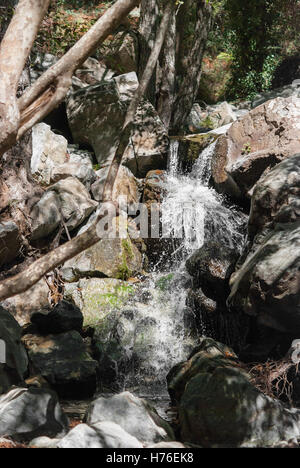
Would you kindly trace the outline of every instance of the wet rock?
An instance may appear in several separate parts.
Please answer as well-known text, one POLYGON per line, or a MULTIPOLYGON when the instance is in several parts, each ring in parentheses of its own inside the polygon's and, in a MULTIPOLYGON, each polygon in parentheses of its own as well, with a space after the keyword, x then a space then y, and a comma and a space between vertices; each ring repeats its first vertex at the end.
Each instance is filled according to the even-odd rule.
POLYGON ((80 181, 73 177, 69 177, 55 184, 48 189, 38 203, 33 208, 31 212, 31 216, 33 220, 32 229, 32 234, 31 239, 36 240, 50 235, 59 225, 63 219, 70 232, 77 227, 97 208, 98 204, 90 198, 88 191, 80 181))
POLYGON ((1 251, 0 258, 0 267, 11 262, 13 260, 19 255, 19 250, 21 245, 19 235, 19 230, 17 225, 12 221, 2 221, 0 224, 0 247, 1 251))
POLYGON ((181 438, 186 442, 197 444, 207 447, 241 447, 264 447, 271 446, 283 440, 288 440, 294 437, 298 437, 299 431, 300 411, 295 409, 287 409, 279 402, 259 392, 252 384, 248 375, 239 365, 233 352, 219 343, 204 338, 190 360, 174 369, 170 383, 171 395, 180 399, 179 410, 179 418, 181 430, 181 438))
POLYGON ((2 342, 0 357, 0 394, 6 392, 13 384, 17 384, 23 381, 26 372, 28 367, 28 358, 24 347, 21 342, 22 330, 20 326, 9 312, 0 306, 0 339, 2 342))
POLYGON ((204 293, 211 297, 226 298, 229 293, 229 280, 234 270, 239 255, 236 249, 232 249, 225 246, 220 247, 219 243, 208 241, 186 261, 186 266, 188 271, 194 279, 194 285, 197 287, 201 287, 204 293))
POLYGON ((68 427, 68 420, 62 411, 55 393, 50 390, 15 388, 6 394, 0 397, 0 435, 10 436, 15 440, 26 440, 30 441, 34 438, 43 436, 54 437, 66 434, 68 427))
POLYGON ((161 418, 148 402, 136 397, 127 391, 123 393, 109 398, 100 397, 93 402, 87 412, 86 419, 87 424, 94 425, 104 421, 110 421, 119 424, 124 430, 143 443, 154 443, 166 440, 175 439, 173 432, 168 423, 161 418))
POLYGON ((81 398, 91 397, 94 393, 96 389, 96 376, 97 362, 93 360, 87 352, 85 344, 78 332, 74 331, 53 335, 44 336, 34 335, 25 335, 22 340, 27 349, 30 361, 36 372, 42 375, 63 398, 81 398))
POLYGON ((64 300, 56 304, 54 308, 47 308, 43 309, 39 312, 34 313, 31 318, 31 322, 37 326, 38 330, 41 334, 56 334, 70 331, 74 330, 80 332, 82 331, 83 320, 83 316, 79 308, 73 304, 64 300))
POLYGON ((113 449, 121 448, 125 449, 132 448, 143 448, 142 444, 137 439, 126 432, 116 423, 108 421, 104 421, 89 427, 87 424, 80 424, 70 431, 58 444, 58 448, 68 449, 71 448, 115 448, 113 449))
POLYGON ((240 120, 232 125, 226 134, 218 139, 212 162, 212 176, 217 190, 242 201, 251 196, 253 188, 263 173, 285 159, 300 151, 299 127, 300 107, 300 99, 292 97, 287 99, 280 98, 274 99, 254 109, 240 120))
MULTIPOLYGON (((71 94, 68 100, 67 109, 68 117, 75 143, 88 144, 93 147, 99 164, 103 166, 109 166, 117 148, 128 105, 138 85, 136 73, 129 73, 120 76, 113 80, 79 90, 71 94)), ((167 160, 168 142, 167 132, 151 104, 146 101, 140 104, 135 121, 135 128, 131 136, 131 142, 124 154, 123 162, 136 176, 143 177, 150 169, 166 167, 167 160)))
POLYGON ((300 332, 300 317, 299 313, 300 299, 300 227, 298 222, 294 223, 270 232, 258 245, 253 246, 252 250, 240 268, 236 271, 231 280, 231 293, 228 300, 229 307, 233 310, 239 309, 252 316, 256 316, 260 323, 276 330, 290 333, 297 337, 300 332))

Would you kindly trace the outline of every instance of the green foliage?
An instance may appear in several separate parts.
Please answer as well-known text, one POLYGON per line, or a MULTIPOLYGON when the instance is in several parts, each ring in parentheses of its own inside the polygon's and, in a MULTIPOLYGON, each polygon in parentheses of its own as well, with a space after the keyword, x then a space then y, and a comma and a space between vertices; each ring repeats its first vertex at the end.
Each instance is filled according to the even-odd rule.
POLYGON ((228 87, 228 98, 250 98, 259 91, 267 90, 270 86, 274 70, 279 61, 280 47, 280 26, 285 8, 287 3, 295 0, 251 0, 251 2, 246 2, 243 0, 225 0, 226 26, 226 30, 227 38, 233 59, 232 66, 232 78, 228 87))

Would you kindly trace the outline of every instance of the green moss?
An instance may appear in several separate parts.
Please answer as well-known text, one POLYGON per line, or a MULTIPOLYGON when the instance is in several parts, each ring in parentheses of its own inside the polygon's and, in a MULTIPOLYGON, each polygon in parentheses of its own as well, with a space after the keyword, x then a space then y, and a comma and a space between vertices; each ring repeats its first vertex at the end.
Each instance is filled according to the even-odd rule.
POLYGON ((209 117, 211 116, 208 116, 200 122, 200 126, 207 128, 211 128, 212 129, 214 128, 214 124, 211 118, 209 117))
POLYGON ((158 279, 155 285, 157 288, 164 292, 164 291, 168 290, 174 277, 174 274, 172 273, 158 279))

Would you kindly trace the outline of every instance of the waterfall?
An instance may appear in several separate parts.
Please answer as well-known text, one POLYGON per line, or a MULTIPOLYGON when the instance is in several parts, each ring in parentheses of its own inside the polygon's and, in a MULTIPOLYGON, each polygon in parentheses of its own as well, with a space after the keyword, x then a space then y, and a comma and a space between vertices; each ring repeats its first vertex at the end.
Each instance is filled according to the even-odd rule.
POLYGON ((123 351, 122 366, 117 362, 118 382, 122 382, 122 389, 134 390, 141 394, 166 393, 166 376, 172 367, 179 362, 185 360, 197 342, 196 326, 192 310, 186 305, 188 289, 191 285, 191 279, 185 269, 185 262, 190 254, 201 247, 206 239, 215 240, 241 250, 244 238, 242 230, 243 220, 235 209, 227 206, 223 199, 209 184, 211 173, 211 161, 215 146, 215 142, 206 148, 199 156, 190 173, 184 175, 180 172, 178 151, 179 145, 177 141, 172 141, 165 187, 166 194, 162 203, 162 212, 164 233, 169 237, 178 239, 174 248, 180 255, 174 255, 168 270, 162 273, 160 267, 144 282, 136 289, 136 293, 122 311, 123 316, 117 314, 116 329, 118 333, 122 332, 123 351))
MULTIPOLYGON (((164 229, 168 236, 175 238, 182 238, 182 249, 186 256, 202 246, 206 238, 222 241, 223 244, 231 247, 240 249, 243 243, 244 236, 242 232, 244 221, 233 207, 227 207, 222 196, 209 186, 209 182, 211 175, 211 160, 215 149, 216 141, 205 149, 200 155, 189 174, 185 175, 172 172, 175 166, 174 162, 167 178, 166 187, 167 194, 162 204, 162 212, 164 229)), ((172 154, 173 161, 176 161, 176 156, 172 154)))

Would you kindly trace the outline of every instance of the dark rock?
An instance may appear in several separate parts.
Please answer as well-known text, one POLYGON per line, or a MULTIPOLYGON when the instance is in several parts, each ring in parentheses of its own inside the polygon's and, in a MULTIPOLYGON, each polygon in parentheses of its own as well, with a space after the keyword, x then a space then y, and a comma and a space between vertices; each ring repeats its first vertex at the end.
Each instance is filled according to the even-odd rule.
POLYGON ((82 330, 83 320, 83 316, 79 308, 73 304, 64 300, 55 305, 54 309, 43 309, 39 312, 35 313, 31 318, 31 322, 37 326, 38 331, 42 334, 56 334, 70 331, 74 330, 80 333, 82 330))
POLYGON ((231 279, 231 293, 227 303, 233 311, 241 310, 248 315, 256 317, 258 323, 281 332, 292 334, 296 339, 300 332, 300 209, 299 205, 300 183, 299 173, 300 155, 297 154, 277 166, 260 180, 255 189, 253 196, 249 224, 250 244, 231 279))
POLYGON ((194 279, 194 285, 197 287, 201 287, 204 293, 210 297, 226 298, 229 293, 229 279, 234 270, 236 262, 239 256, 236 250, 221 245, 215 242, 208 241, 186 261, 186 266, 188 271, 194 279))
POLYGON ((0 397, 0 435, 10 436, 14 439, 25 440, 31 440, 34 438, 42 436, 54 437, 60 435, 64 435, 68 429, 68 420, 62 411, 56 394, 49 390, 30 388, 31 389, 15 388, 8 393, 0 397))
POLYGON ((288 85, 297 79, 300 79, 300 55, 295 55, 286 58, 278 65, 274 73, 272 84, 272 88, 275 89, 283 86, 288 85))
POLYGON ((197 347, 189 360, 176 367, 169 376, 169 389, 172 397, 179 401, 179 418, 182 441, 206 447, 246 447, 267 447, 292 438, 299 436, 300 411, 295 409, 287 409, 279 402, 259 392, 252 384, 249 376, 241 367, 233 351, 221 344, 209 339, 203 339, 199 347, 197 347))
POLYGON ((93 396, 96 389, 96 378, 97 362, 93 360, 87 352, 85 344, 78 332, 72 331, 73 332, 62 333, 58 335, 41 336, 37 335, 27 335, 23 337, 23 341, 28 351, 29 358, 36 372, 42 375, 48 381, 61 397, 66 398, 84 398, 93 396))
POLYGON ((10 221, 2 221, 0 224, 0 247, 1 251, 0 258, 0 267, 7 264, 13 260, 18 256, 20 247, 21 245, 19 235, 19 231, 18 227, 14 222, 10 221))
POLYGON ((22 330, 21 328, 11 314, 0 306, 0 338, 1 342, 0 369, 0 394, 6 391, 14 384, 22 382, 28 367, 28 358, 24 347, 21 342, 22 330))

